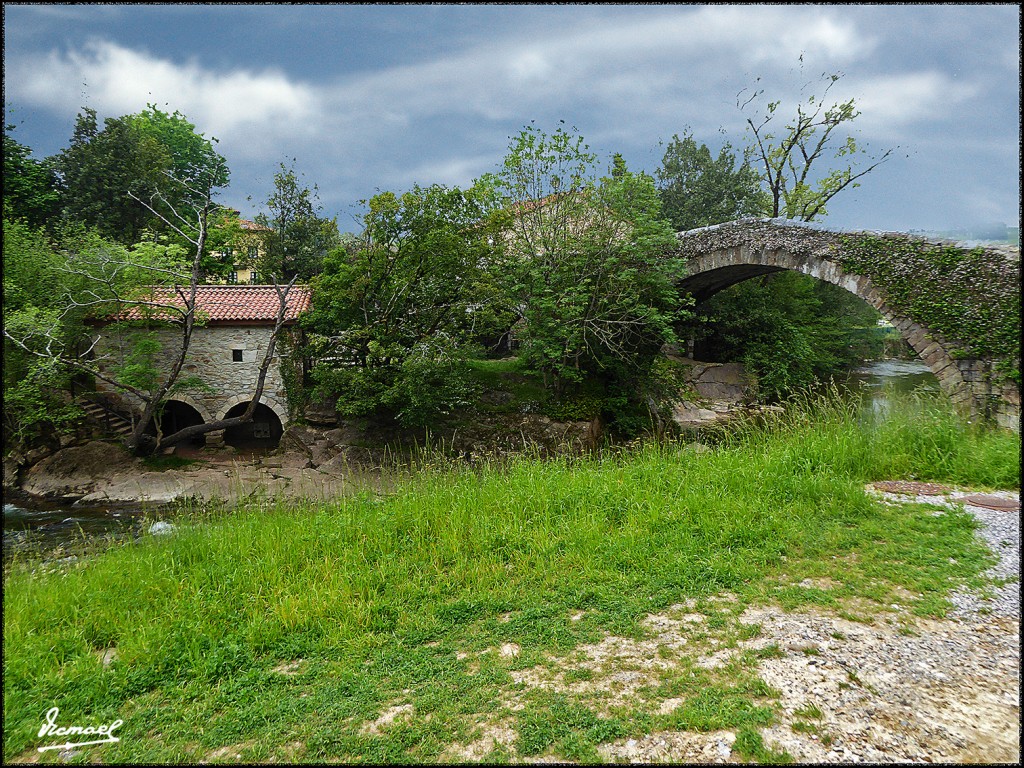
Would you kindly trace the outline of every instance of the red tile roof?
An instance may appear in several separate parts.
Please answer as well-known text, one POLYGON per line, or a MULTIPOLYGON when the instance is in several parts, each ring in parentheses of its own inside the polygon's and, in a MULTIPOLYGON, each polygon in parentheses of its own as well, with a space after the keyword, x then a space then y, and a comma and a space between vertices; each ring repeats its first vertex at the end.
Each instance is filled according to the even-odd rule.
MULTIPOLYGON (((250 322, 274 323, 279 307, 279 297, 273 285, 202 285, 197 287, 196 304, 198 314, 206 321, 215 323, 250 322)), ((309 309, 311 305, 311 295, 308 286, 295 285, 289 292, 285 317, 286 321, 294 321, 300 313, 309 309)), ((184 300, 171 289, 161 288, 155 291, 153 302, 183 308, 184 300)), ((133 307, 120 314, 119 319, 141 319, 143 314, 139 307, 133 307)))

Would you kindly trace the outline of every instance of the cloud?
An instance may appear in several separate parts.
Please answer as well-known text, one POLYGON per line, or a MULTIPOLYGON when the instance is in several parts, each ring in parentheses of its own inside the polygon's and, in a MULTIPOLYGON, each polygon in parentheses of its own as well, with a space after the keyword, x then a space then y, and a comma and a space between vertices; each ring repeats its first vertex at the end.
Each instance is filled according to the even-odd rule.
POLYGON ((110 41, 92 40, 78 50, 63 53, 56 51, 15 62, 9 67, 9 88, 15 98, 64 113, 77 111, 84 100, 107 116, 137 112, 150 103, 164 103, 188 116, 203 133, 225 139, 245 134, 253 140, 242 146, 255 154, 275 137, 316 135, 320 118, 317 88, 290 80, 282 73, 269 70, 259 72, 243 69, 220 73, 205 69, 195 60, 177 63, 124 47, 110 41))
POLYGON ((463 184, 500 163, 506 138, 532 119, 549 131, 560 118, 578 127, 598 154, 623 150, 632 164, 644 151, 652 169, 660 159, 657 142, 690 127, 700 141, 716 142, 716 129, 724 126, 735 146, 743 144, 743 116, 735 105, 737 92, 760 77, 767 96, 793 106, 801 85, 824 71, 850 71, 834 89, 837 98, 855 97, 862 113, 853 126, 857 134, 902 145, 908 137, 947 133, 999 90, 1004 63, 1019 72, 1019 56, 1001 51, 996 75, 962 65, 958 77, 942 57, 907 56, 898 30, 869 8, 855 11, 828 5, 654 6, 598 14, 545 13, 544 26, 507 24, 460 39, 476 41, 416 61, 404 54, 399 65, 344 70, 344 51, 332 62, 304 60, 300 42, 282 37, 282 45, 298 46, 288 70, 264 66, 257 57, 210 50, 209 57, 158 54, 100 37, 67 49, 5 49, 5 81, 9 103, 41 107, 62 116, 73 115, 84 101, 106 116, 136 112, 151 102, 182 111, 206 136, 215 136, 234 173, 231 194, 265 196, 278 159, 299 157, 298 166, 319 183, 326 208, 338 210, 378 188, 401 189, 413 182, 463 184), (212 64, 229 56, 236 56, 234 65, 212 64))
POLYGON ((856 81, 848 86, 864 95, 856 97, 856 106, 863 113, 857 120, 859 128, 867 133, 880 134, 894 133, 912 123, 936 120, 953 114, 956 106, 978 95, 980 87, 973 83, 956 81, 939 71, 921 71, 882 76, 856 81))

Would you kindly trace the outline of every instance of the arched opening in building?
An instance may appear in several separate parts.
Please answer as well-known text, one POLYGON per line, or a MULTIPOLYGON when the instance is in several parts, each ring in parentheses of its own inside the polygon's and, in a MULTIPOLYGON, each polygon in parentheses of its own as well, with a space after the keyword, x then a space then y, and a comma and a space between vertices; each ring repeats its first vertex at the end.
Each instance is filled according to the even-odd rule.
MULTIPOLYGON (((164 437, 168 436, 187 427, 204 424, 205 420, 196 408, 182 401, 172 400, 165 402, 158 417, 160 430, 164 437)), ((205 436, 200 434, 184 442, 183 444, 202 447, 205 443, 205 436)), ((154 437, 157 432, 157 425, 155 421, 151 421, 146 431, 154 437)))
MULTIPOLYGON (((252 421, 238 426, 225 429, 224 436, 225 443, 236 448, 249 449, 267 449, 276 448, 283 433, 283 426, 277 414, 269 407, 261 403, 256 403, 252 421)), ((234 406, 227 411, 225 418, 241 416, 248 406, 247 401, 234 406)))

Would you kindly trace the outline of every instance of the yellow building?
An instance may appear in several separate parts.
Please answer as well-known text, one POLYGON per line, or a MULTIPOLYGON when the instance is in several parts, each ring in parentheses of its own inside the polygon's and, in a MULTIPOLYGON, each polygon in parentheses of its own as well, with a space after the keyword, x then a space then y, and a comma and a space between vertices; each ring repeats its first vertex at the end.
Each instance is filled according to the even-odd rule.
POLYGON ((238 218, 241 231, 234 239, 231 245, 224 247, 218 254, 224 261, 230 263, 231 267, 225 282, 232 284, 260 284, 260 277, 257 267, 267 254, 267 235, 274 230, 252 221, 238 218))

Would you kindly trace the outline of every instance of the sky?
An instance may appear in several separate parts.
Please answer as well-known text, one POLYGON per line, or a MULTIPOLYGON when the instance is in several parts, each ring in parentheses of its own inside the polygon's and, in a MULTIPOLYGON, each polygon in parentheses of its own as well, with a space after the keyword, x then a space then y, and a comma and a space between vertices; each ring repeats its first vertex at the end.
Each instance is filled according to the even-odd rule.
POLYGON ((1016 227, 1020 217, 1020 9, 1012 4, 912 5, 207 5, 4 4, 4 83, 5 121, 16 126, 12 135, 41 159, 67 146, 78 111, 88 105, 102 118, 140 112, 149 104, 184 114, 225 155, 233 176, 219 199, 250 217, 264 210, 281 162, 294 167, 304 184, 317 187, 323 215, 337 217, 340 230, 358 232, 363 201, 380 191, 404 191, 416 184, 462 186, 499 167, 512 137, 530 122, 550 134, 562 124, 576 128, 607 169, 612 153, 621 153, 632 171, 656 172, 671 136, 688 131, 717 152, 725 140, 740 149, 751 141, 738 100, 764 89, 757 103, 780 99, 779 117, 793 115, 799 99, 821 90, 822 74, 843 74, 828 96, 855 100, 860 113, 849 131, 871 155, 894 149, 888 161, 835 198, 823 223, 842 229, 936 231, 1001 222, 1016 227))

